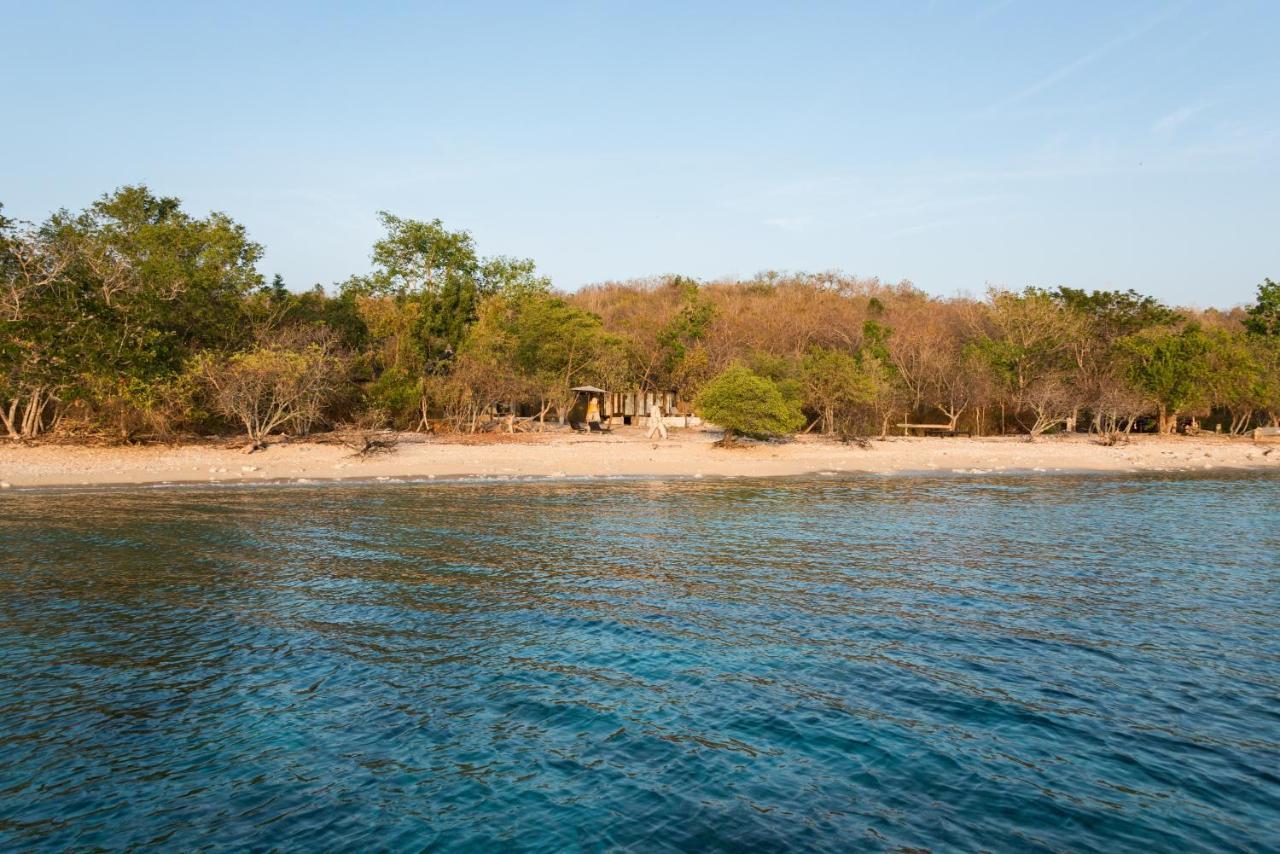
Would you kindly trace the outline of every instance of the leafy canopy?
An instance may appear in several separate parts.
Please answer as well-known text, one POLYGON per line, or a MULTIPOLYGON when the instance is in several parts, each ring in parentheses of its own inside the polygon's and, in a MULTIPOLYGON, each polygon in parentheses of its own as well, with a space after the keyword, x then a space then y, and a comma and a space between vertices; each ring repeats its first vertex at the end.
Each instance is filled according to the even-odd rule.
POLYGON ((800 378, 806 406, 819 415, 824 433, 834 432, 840 422, 848 421, 859 409, 872 403, 880 390, 879 373, 874 369, 879 366, 873 356, 855 355, 827 348, 812 348, 800 362, 800 378), (872 370, 864 369, 864 361, 872 366, 872 370))
POLYGON ((1180 331, 1165 329, 1145 330, 1119 341, 1121 351, 1129 357, 1128 376, 1135 388, 1146 395, 1164 412, 1177 413, 1205 401, 1209 393, 1208 356, 1211 350, 1211 340, 1199 326, 1193 324, 1180 331))
POLYGON ((538 275, 532 260, 501 257, 480 258, 469 231, 448 231, 440 219, 425 221, 402 218, 384 211, 378 214, 387 234, 373 245, 374 273, 350 278, 342 287, 343 294, 367 298, 363 305, 379 317, 369 319, 370 325, 392 330, 402 341, 393 348, 392 365, 401 366, 405 347, 409 348, 428 371, 440 370, 455 354, 478 315, 482 300, 500 293, 522 294, 548 291, 549 279, 538 275), (389 318, 386 300, 390 301, 397 319, 389 318))
POLYGON ((1087 319, 1093 332, 1108 341, 1137 332, 1145 328, 1170 325, 1181 320, 1181 315, 1150 296, 1144 296, 1131 289, 1126 291, 1088 291, 1063 286, 1049 294, 1053 300, 1087 319))
POLYGON ((766 438, 793 433, 804 426, 804 417, 797 403, 786 399, 776 383, 755 373, 745 366, 734 365, 714 378, 703 388, 696 401, 696 407, 703 418, 723 428, 730 434, 738 434, 754 438, 766 438))
POLYGON ((0 383, 11 392, 35 385, 55 388, 61 399, 100 398, 108 393, 126 395, 179 374, 188 359, 202 350, 235 348, 246 342, 243 299, 262 283, 255 266, 263 251, 238 224, 219 212, 200 219, 184 213, 177 198, 156 196, 144 186, 128 186, 104 196, 78 215, 61 210, 40 227, 18 231, 9 226, 0 237, 0 272, 6 285, 4 345, 0 349, 0 383))
POLYGON ((515 296, 495 296, 484 303, 479 321, 470 330, 462 350, 464 357, 519 376, 526 386, 544 398, 564 397, 572 386, 585 383, 610 385, 616 380, 623 360, 621 343, 605 331, 599 318, 557 297, 542 293, 525 293, 515 296))
POLYGON ((1258 287, 1258 295, 1255 304, 1246 309, 1247 316, 1244 322, 1246 330, 1256 335, 1273 336, 1280 336, 1280 283, 1267 278, 1258 287))

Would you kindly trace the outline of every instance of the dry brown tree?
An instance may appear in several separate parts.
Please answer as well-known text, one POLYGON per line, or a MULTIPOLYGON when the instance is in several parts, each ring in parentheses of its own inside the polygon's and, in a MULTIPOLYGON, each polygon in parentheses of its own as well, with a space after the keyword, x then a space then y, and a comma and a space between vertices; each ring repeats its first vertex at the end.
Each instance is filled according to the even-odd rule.
POLYGON ((241 423, 250 442, 249 452, 265 447, 268 435, 289 426, 304 436, 323 416, 325 407, 331 401, 345 377, 345 360, 326 338, 290 347, 286 343, 262 344, 223 359, 208 356, 198 364, 197 370, 210 392, 211 403, 220 414, 241 423))

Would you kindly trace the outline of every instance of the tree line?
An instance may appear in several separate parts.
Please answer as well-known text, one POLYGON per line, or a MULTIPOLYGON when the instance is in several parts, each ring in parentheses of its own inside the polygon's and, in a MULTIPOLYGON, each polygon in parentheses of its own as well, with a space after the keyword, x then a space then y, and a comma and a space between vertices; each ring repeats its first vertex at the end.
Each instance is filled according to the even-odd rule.
POLYGON ((984 434, 1088 431, 1113 436, 1136 430, 1218 429, 1235 435, 1261 424, 1280 426, 1280 284, 1264 279, 1253 304, 1231 310, 1174 308, 1132 291, 1087 291, 1068 288, 991 289, 981 297, 936 298, 910 285, 841 275, 762 273, 747 281, 699 281, 679 276, 599 284, 571 293, 557 292, 529 259, 480 255, 469 232, 382 213, 383 236, 372 248, 372 272, 299 293, 258 273, 263 248, 224 213, 195 218, 174 198, 157 196, 144 186, 125 186, 78 211, 59 210, 37 225, 0 217, 0 422, 9 438, 24 440, 51 433, 104 436, 123 441, 243 431, 256 446, 274 432, 302 435, 339 424, 474 432, 496 413, 519 412, 550 424, 567 418, 575 386, 672 391, 709 419, 742 434, 765 436, 805 431, 859 435, 886 433, 902 422, 939 423, 984 434))

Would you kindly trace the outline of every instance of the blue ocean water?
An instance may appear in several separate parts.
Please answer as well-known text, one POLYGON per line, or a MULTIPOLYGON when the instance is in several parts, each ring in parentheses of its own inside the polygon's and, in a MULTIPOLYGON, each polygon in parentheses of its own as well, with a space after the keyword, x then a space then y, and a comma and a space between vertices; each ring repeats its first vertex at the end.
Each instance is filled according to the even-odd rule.
POLYGON ((0 495, 0 849, 15 849, 594 850, 1277 850, 1280 837, 1280 478, 1256 477, 1098 477, 300 486, 26 493, 0 495))

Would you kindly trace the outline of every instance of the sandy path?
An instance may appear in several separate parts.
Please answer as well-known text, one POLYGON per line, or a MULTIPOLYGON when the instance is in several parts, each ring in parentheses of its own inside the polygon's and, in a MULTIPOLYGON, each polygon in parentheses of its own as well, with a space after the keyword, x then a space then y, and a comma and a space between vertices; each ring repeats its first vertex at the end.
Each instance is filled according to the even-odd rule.
POLYGON ((360 461, 342 446, 303 443, 278 444, 250 456, 237 449, 206 445, 103 448, 59 445, 0 446, 0 482, 11 488, 188 482, 310 481, 340 478, 554 477, 727 477, 785 476, 824 472, 851 473, 927 472, 981 474, 1014 471, 1055 472, 1085 471, 1122 472, 1258 469, 1280 471, 1280 445, 1263 446, 1244 439, 1135 436, 1127 446, 1103 447, 1084 436, 1050 437, 1031 444, 1017 437, 966 439, 896 437, 872 443, 870 450, 809 436, 784 444, 725 449, 712 447, 716 434, 699 430, 673 431, 669 442, 649 443, 639 430, 626 428, 610 436, 520 435, 476 444, 409 437, 392 453, 360 461))

